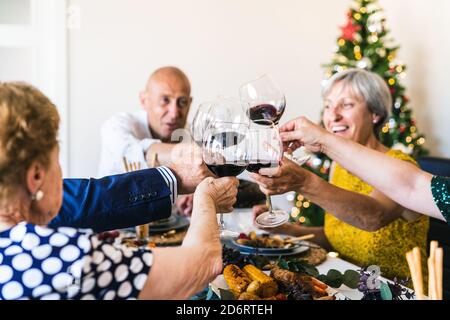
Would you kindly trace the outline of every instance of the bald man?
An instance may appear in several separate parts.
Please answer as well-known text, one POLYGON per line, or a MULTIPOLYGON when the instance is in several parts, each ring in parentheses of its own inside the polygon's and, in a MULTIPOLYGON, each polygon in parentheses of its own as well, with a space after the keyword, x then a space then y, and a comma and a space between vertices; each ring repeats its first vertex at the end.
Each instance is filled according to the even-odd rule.
MULTIPOLYGON (((177 150, 171 140, 172 133, 177 129, 184 128, 192 100, 190 83, 188 78, 179 68, 168 66, 157 70, 149 77, 145 89, 139 94, 139 98, 142 110, 128 113, 120 113, 107 120, 102 127, 101 132, 102 141, 101 156, 98 175, 101 177, 125 172, 124 158, 129 163, 139 163, 139 167, 143 169, 152 166, 167 166, 171 164, 171 155, 175 154, 181 158, 186 159, 185 176, 177 176, 178 183, 188 183, 199 182, 206 177, 213 175, 202 162, 200 153, 192 151, 192 147, 178 145, 177 150), (184 181, 189 178, 193 181, 184 181)), ((192 195, 178 198, 174 189, 174 196, 178 212, 188 216, 192 210, 192 195)))
POLYGON ((99 176, 103 176, 125 172, 124 158, 129 162, 139 163, 141 168, 145 168, 151 164, 151 155, 157 154, 158 165, 166 165, 170 160, 170 152, 172 151, 171 136, 176 129, 184 128, 192 100, 190 83, 186 75, 178 68, 169 66, 158 69, 149 77, 145 88, 139 95, 142 110, 129 113, 120 113, 107 120, 102 127, 101 131, 102 141, 101 157, 99 167, 99 176))

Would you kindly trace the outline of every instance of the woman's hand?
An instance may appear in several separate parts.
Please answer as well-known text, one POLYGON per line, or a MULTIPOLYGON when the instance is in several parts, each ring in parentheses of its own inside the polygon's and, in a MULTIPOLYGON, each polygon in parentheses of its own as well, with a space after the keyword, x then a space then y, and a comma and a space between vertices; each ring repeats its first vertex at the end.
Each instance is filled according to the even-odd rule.
POLYGON ((253 173, 249 175, 259 184, 261 191, 267 195, 273 195, 282 194, 291 191, 301 192, 302 187, 307 184, 307 180, 314 176, 310 172, 300 167, 299 165, 285 157, 283 157, 279 167, 275 168, 263 168, 259 170, 259 174, 253 173))
POLYGON ((302 116, 288 122, 280 128, 280 136, 282 140, 285 151, 293 151, 304 145, 306 149, 311 152, 323 152, 323 140, 330 134, 327 130, 312 122, 305 117, 302 116))
MULTIPOLYGON (((299 228, 295 224, 288 222, 286 222, 286 223, 280 226, 273 228, 262 228, 258 226, 259 229, 269 232, 274 233, 292 235, 297 236, 300 231, 298 230, 299 228)), ((267 205, 256 205, 252 208, 253 220, 254 221, 261 214, 268 211, 268 209, 267 205)))
POLYGON ((216 208, 216 213, 225 213, 233 211, 233 205, 236 201, 237 194, 239 182, 237 178, 233 177, 226 177, 215 179, 210 177, 203 180, 198 186, 194 194, 194 203, 204 201, 207 199, 211 199, 214 204, 216 208))

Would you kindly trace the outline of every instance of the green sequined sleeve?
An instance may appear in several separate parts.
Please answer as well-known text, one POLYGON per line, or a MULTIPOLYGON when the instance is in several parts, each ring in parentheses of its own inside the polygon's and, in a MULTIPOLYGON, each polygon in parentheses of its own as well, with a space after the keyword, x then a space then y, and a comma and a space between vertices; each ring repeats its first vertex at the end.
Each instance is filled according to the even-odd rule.
POLYGON ((450 177, 445 177, 433 176, 431 183, 431 187, 432 193, 434 200, 440 211, 448 223, 450 224, 450 177))

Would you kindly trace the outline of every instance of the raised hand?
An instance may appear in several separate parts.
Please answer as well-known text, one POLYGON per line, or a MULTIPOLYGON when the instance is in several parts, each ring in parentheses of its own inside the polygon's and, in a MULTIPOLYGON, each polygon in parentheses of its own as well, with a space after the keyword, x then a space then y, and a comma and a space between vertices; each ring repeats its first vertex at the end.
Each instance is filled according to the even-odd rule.
POLYGON ((322 141, 327 135, 331 134, 323 128, 307 119, 307 118, 302 116, 288 122, 280 128, 280 136, 283 143, 284 151, 291 152, 304 145, 306 149, 311 152, 321 152, 323 147, 322 141))
POLYGON ((237 178, 233 177, 225 177, 216 179, 209 177, 202 181, 198 187, 194 195, 194 204, 198 200, 202 201, 208 198, 212 200, 215 205, 217 213, 224 213, 233 211, 233 205, 236 201, 237 194, 239 182, 237 178))
POLYGON ((201 149, 194 143, 178 143, 172 149, 170 162, 167 166, 172 170, 178 181, 178 192, 181 194, 186 194, 193 193, 198 185, 207 177, 214 177, 203 162, 201 149))
POLYGON ((267 195, 273 195, 282 194, 291 191, 295 191, 300 192, 301 188, 307 181, 311 174, 310 172, 302 168, 296 163, 284 157, 283 157, 279 166, 275 168, 263 168, 259 170, 259 174, 253 173, 250 175, 260 187, 261 191, 267 195))

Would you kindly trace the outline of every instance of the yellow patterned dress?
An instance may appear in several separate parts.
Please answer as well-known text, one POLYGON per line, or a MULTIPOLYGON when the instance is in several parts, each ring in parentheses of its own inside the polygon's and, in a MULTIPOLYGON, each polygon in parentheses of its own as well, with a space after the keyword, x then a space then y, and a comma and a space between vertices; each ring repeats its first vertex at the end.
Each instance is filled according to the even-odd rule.
MULTIPOLYGON (((408 265, 405 256, 406 252, 417 246, 421 247, 422 261, 422 266, 425 266, 427 236, 429 225, 429 220, 427 216, 422 216, 415 221, 409 222, 399 218, 388 225, 374 232, 367 232, 343 222, 327 212, 325 215, 324 230, 325 234, 333 248, 345 259, 359 266, 366 267, 372 265, 379 265, 383 276, 392 279, 395 277, 400 278, 410 277, 408 265)), ((333 174, 330 180, 331 184, 350 191, 365 195, 369 195, 372 191, 373 187, 367 184, 355 176, 351 174, 336 163, 333 174)), ((386 154, 395 158, 415 163, 412 158, 398 150, 389 150, 386 154)))

